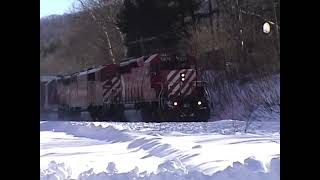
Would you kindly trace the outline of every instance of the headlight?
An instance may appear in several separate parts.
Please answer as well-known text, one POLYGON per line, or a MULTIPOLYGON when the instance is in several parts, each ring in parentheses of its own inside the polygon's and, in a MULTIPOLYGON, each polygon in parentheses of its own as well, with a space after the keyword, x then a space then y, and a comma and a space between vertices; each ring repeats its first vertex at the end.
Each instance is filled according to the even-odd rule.
POLYGON ((263 28, 263 32, 267 34, 270 33, 271 29, 270 25, 267 21, 265 24, 264 22, 263 28))
POLYGON ((181 73, 180 75, 181 79, 181 81, 185 81, 185 78, 186 74, 185 73, 181 73))
POLYGON ((198 101, 197 104, 200 105, 203 103, 200 101, 198 101))
POLYGON ((175 101, 173 104, 175 106, 179 105, 177 104, 179 103, 175 101))

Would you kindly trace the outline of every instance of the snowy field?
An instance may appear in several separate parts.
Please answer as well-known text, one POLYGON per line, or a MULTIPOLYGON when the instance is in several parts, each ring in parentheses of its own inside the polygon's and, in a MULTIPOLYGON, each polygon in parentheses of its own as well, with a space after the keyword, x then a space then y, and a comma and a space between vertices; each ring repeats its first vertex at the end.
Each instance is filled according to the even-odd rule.
POLYGON ((225 180, 275 180, 280 179, 280 128, 279 121, 259 122, 253 122, 248 131, 244 133, 245 123, 240 121, 227 120, 205 123, 127 123, 71 122, 52 121, 40 122, 40 176, 42 180, 65 179, 96 180, 117 179, 121 180, 128 179, 140 179, 161 180, 172 179, 181 180, 185 179, 196 180, 200 179, 225 180))

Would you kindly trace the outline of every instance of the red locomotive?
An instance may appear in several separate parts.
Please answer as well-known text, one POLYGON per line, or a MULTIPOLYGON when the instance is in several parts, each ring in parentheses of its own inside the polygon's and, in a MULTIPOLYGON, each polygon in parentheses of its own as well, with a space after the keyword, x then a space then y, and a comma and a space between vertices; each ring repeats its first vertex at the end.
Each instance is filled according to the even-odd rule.
MULTIPOLYGON (((118 64, 110 64, 91 69, 73 74, 69 76, 62 76, 48 83, 51 90, 45 96, 50 96, 50 93, 54 93, 51 97, 56 99, 44 104, 49 105, 46 107, 58 107, 58 111, 61 117, 66 116, 72 117, 79 116, 81 112, 85 111, 89 112, 93 120, 129 121, 125 115, 126 110, 132 109, 140 112, 143 121, 148 122, 179 121, 207 121, 210 115, 210 111, 207 93, 204 82, 198 80, 197 73, 195 66, 195 61, 193 57, 189 55, 183 55, 175 53, 169 54, 155 54, 138 58, 133 58, 124 60, 118 64)), ((45 100, 42 95, 42 99, 45 100)))

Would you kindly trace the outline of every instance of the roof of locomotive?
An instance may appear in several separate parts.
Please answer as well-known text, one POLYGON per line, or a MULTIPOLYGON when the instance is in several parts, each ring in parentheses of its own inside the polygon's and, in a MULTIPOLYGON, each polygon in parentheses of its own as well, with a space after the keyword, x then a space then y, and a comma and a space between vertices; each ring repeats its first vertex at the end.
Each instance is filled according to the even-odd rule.
POLYGON ((129 64, 138 62, 142 62, 143 63, 146 56, 141 56, 143 57, 133 58, 129 58, 125 59, 120 62, 120 67, 129 65, 129 64))
POLYGON ((47 82, 58 79, 60 78, 57 76, 40 76, 40 82, 47 82))
POLYGON ((97 67, 93 68, 88 68, 88 69, 77 72, 75 72, 71 74, 62 75, 46 77, 41 77, 40 75, 40 79, 41 83, 43 81, 48 81, 46 80, 44 79, 50 79, 50 81, 54 79, 62 79, 60 80, 66 79, 64 80, 68 79, 72 79, 80 76, 87 75, 93 73, 94 73, 103 69, 103 68, 113 65, 117 65, 113 63, 114 64, 109 64, 101 65, 97 67))
MULTIPOLYGON (((120 62, 120 67, 130 65, 128 64, 135 63, 141 61, 144 63, 149 63, 153 60, 159 55, 175 54, 173 53, 155 53, 157 54, 153 54, 149 56, 144 56, 136 58, 129 58, 125 59, 120 62)), ((186 55, 188 55, 187 53, 186 55)))
POLYGON ((130 57, 128 58, 127 58, 120 60, 120 64, 123 63, 127 62, 133 59, 137 59, 134 57, 130 57))
POLYGON ((145 60, 145 63, 149 63, 159 54, 154 54, 150 56, 145 60))
POLYGON ((145 63, 150 63, 154 57, 155 57, 159 54, 153 54, 149 56, 143 56, 136 58, 129 58, 125 59, 120 62, 120 67, 129 65, 129 64, 138 62, 145 63))
POLYGON ((77 74, 77 76, 88 75, 86 74, 94 73, 104 68, 106 66, 102 66, 101 64, 101 66, 94 68, 90 68, 86 70, 82 71, 77 74))
MULTIPOLYGON (((74 78, 75 77, 85 75, 99 71, 106 67, 113 65, 117 65, 113 63, 114 64, 109 64, 101 65, 97 67, 93 68, 89 68, 89 69, 77 72, 71 74, 54 76, 40 76, 40 81, 43 82, 48 82, 53 80, 64 79, 74 78)), ((127 58, 120 61, 119 65, 120 67, 130 65, 128 64, 135 63, 149 63, 159 54, 157 53, 158 54, 153 54, 149 56, 143 56, 136 58, 127 58)))

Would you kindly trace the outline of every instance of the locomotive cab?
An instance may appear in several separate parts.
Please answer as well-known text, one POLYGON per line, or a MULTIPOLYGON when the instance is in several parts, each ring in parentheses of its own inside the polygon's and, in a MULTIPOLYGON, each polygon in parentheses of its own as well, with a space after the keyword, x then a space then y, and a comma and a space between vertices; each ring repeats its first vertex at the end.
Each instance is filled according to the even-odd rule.
POLYGON ((162 114, 169 116, 165 119, 169 119, 172 121, 207 121, 210 115, 210 111, 207 91, 206 90, 206 85, 203 81, 198 81, 197 72, 195 68, 195 62, 193 57, 188 55, 172 54, 160 54, 158 60, 151 66, 151 70, 152 78, 151 76, 152 86, 155 88, 159 98, 160 107, 162 114))

